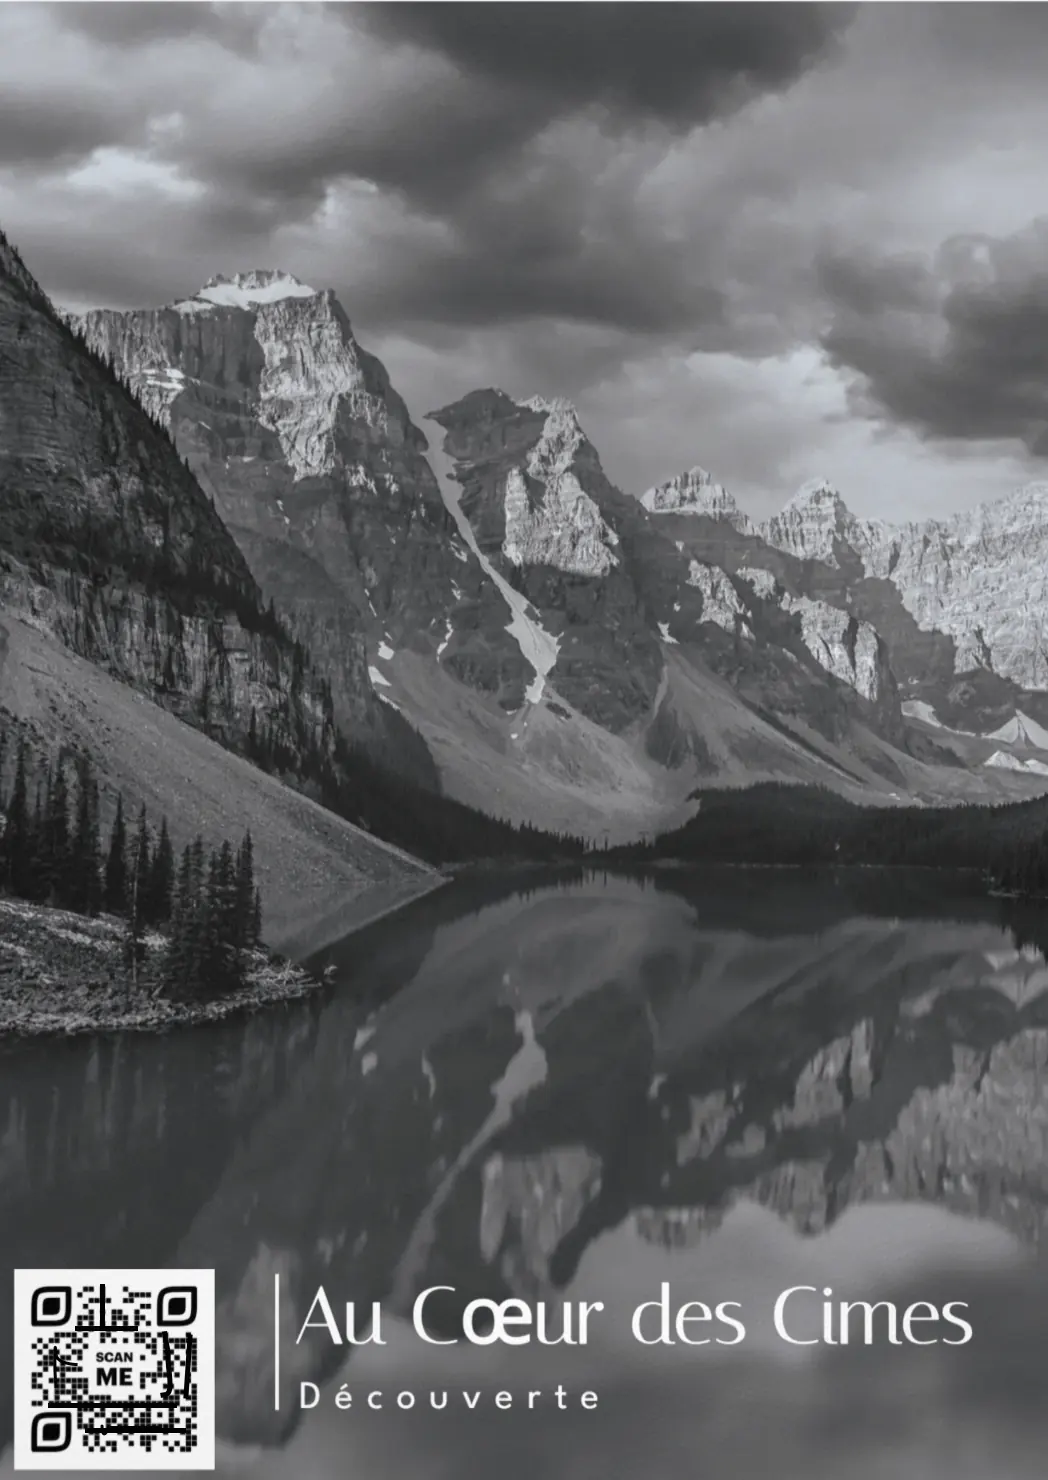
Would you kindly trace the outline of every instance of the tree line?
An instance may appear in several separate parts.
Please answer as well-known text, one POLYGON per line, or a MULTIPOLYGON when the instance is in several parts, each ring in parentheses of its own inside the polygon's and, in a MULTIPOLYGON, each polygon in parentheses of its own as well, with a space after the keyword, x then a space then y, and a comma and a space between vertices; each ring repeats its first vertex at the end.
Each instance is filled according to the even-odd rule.
POLYGON ((610 849, 606 857, 615 864, 642 864, 663 860, 743 864, 919 866, 978 871, 993 885, 1022 894, 1048 894, 1048 797, 995 805, 912 806, 892 807, 862 806, 820 787, 771 782, 740 789, 709 789, 693 794, 701 810, 684 824, 651 840, 610 849))
POLYGON ((488 859, 537 862, 577 861, 588 854, 589 845, 580 837, 494 817, 422 785, 376 761, 365 748, 350 743, 333 725, 326 738, 333 738, 329 749, 302 733, 294 746, 270 720, 260 720, 252 709, 244 755, 261 769, 290 781, 299 775, 319 801, 336 815, 436 866, 488 859))
POLYGON ((99 785, 89 757, 64 754, 43 760, 23 736, 0 728, 0 890, 31 902, 92 916, 102 912, 122 919, 123 963, 134 984, 155 986, 170 996, 201 999, 222 995, 243 986, 252 954, 261 944, 261 897, 254 878, 253 843, 248 831, 235 849, 228 840, 208 853, 200 836, 184 848, 177 866, 165 815, 154 829, 142 804, 133 829, 128 827, 122 794, 118 794, 108 838, 103 841, 99 818, 99 785), (147 951, 146 936, 151 930, 165 938, 157 960, 147 951), (12 772, 9 789, 4 782, 6 770, 12 772))

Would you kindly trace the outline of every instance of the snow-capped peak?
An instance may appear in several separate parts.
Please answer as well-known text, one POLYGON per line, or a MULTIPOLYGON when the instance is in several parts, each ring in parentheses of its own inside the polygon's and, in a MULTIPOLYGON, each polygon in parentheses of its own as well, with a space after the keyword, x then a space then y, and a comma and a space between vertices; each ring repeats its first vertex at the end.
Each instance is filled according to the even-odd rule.
POLYGON ((266 269, 237 273, 231 278, 220 275, 213 276, 192 299, 183 300, 174 305, 181 312, 198 311, 210 306, 248 309, 292 298, 308 298, 316 295, 316 290, 289 273, 281 270, 266 269))

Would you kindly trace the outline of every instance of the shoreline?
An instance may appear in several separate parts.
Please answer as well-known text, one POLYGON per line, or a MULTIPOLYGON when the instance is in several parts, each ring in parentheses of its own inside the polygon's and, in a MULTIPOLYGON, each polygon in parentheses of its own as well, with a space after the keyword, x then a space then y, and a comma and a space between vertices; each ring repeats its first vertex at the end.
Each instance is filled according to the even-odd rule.
MULTIPOLYGON (((472 864, 365 894, 337 909, 322 912, 293 935, 282 934, 280 955, 263 948, 254 954, 244 987, 226 996, 201 1002, 171 1000, 159 995, 156 984, 159 958, 167 944, 163 935, 146 936, 145 984, 134 988, 121 961, 123 922, 107 915, 90 917, 0 895, 0 1049, 27 1040, 129 1032, 159 1033, 217 1023, 287 1003, 295 1003, 330 987, 322 974, 301 964, 323 950, 455 882, 486 872, 480 865, 472 864)), ((562 865, 562 871, 649 873, 704 867, 680 860, 653 860, 641 866, 610 863, 597 859, 562 865)), ((705 866, 723 870, 885 872, 883 864, 748 864, 719 862, 705 866)), ((945 875, 982 885, 979 894, 1016 901, 1035 898, 985 886, 977 870, 908 865, 887 871, 945 875)), ((551 865, 520 864, 510 870, 521 875, 550 872, 551 865)))
POLYGON ((123 963, 123 922, 109 915, 85 916, 12 898, 0 897, 0 1045, 31 1039, 140 1031, 158 1032, 216 1022, 274 1004, 299 1000, 319 989, 323 984, 294 963, 276 958, 263 948, 249 957, 244 987, 222 997, 201 1002, 172 1000, 159 994, 159 965, 167 944, 166 937, 152 932, 144 938, 143 980, 136 987, 123 963))
POLYGON ((263 948, 256 952, 243 988, 220 998, 197 1002, 172 1000, 161 995, 149 978, 167 942, 157 933, 146 936, 145 984, 135 989, 121 961, 122 921, 108 915, 88 916, 0 895, 0 1048, 22 1041, 129 1032, 163 1032, 212 1024, 286 1003, 298 1002, 328 987, 323 978, 304 969, 294 957, 310 955, 332 941, 351 935, 451 882, 449 874, 429 877, 421 888, 417 881, 372 892, 302 928, 278 956, 263 948))

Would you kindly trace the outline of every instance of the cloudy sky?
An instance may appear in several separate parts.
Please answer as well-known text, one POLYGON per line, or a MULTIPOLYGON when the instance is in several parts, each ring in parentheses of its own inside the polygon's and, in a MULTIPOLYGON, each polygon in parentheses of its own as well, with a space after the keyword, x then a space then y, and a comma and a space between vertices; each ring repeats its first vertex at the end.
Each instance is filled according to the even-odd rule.
POLYGON ((362 341, 382 357, 416 417, 478 385, 573 398, 613 480, 633 493, 696 462, 707 466, 754 513, 772 512, 808 477, 829 476, 857 512, 895 518, 940 515, 1048 474, 1048 5, 532 4, 14 4, 0 5, 0 221, 47 290, 64 305, 154 306, 192 291, 214 273, 276 265, 340 294, 362 341))

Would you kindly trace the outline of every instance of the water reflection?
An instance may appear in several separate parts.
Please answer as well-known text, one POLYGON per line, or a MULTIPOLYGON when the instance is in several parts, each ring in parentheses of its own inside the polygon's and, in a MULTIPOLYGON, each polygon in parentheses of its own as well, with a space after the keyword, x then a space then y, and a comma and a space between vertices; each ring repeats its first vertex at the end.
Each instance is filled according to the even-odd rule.
POLYGON ((214 1265, 219 1281, 220 1428, 236 1444, 290 1442, 290 1448, 251 1462, 262 1474, 342 1475, 352 1459, 371 1478, 475 1473, 492 1460, 526 1474, 691 1475, 699 1451, 732 1474, 1019 1476, 1047 1434, 1035 1396, 1047 1330, 1037 1255, 1048 1201, 1048 973, 1031 925, 1005 923, 997 903, 944 894, 935 881, 680 873, 649 883, 596 877, 524 890, 512 879, 455 887, 323 953, 338 982, 314 1001, 245 1021, 152 1041, 132 1037, 17 1048, 0 1060, 0 1252, 13 1265, 214 1265), (787 1349, 769 1327, 774 1294, 794 1282, 830 1286, 850 1300, 912 1286, 912 1299, 973 1300, 977 1337, 964 1351, 787 1349), (425 1286, 454 1286, 430 1328, 454 1335, 463 1305, 475 1296, 602 1300, 607 1308, 587 1348, 425 1348, 396 1323, 425 1286), (599 1390, 599 1411, 345 1414, 323 1404, 290 1436, 291 1404, 300 1379, 366 1386, 599 1390), (289 1339, 321 1282, 337 1301, 383 1302, 389 1345, 360 1348, 346 1366, 327 1341, 284 1346, 282 1413, 272 1412, 272 1275, 281 1273, 289 1339), (747 1341, 735 1350, 641 1348, 629 1335, 629 1312, 665 1279, 681 1300, 739 1300, 747 1314, 747 1341))

